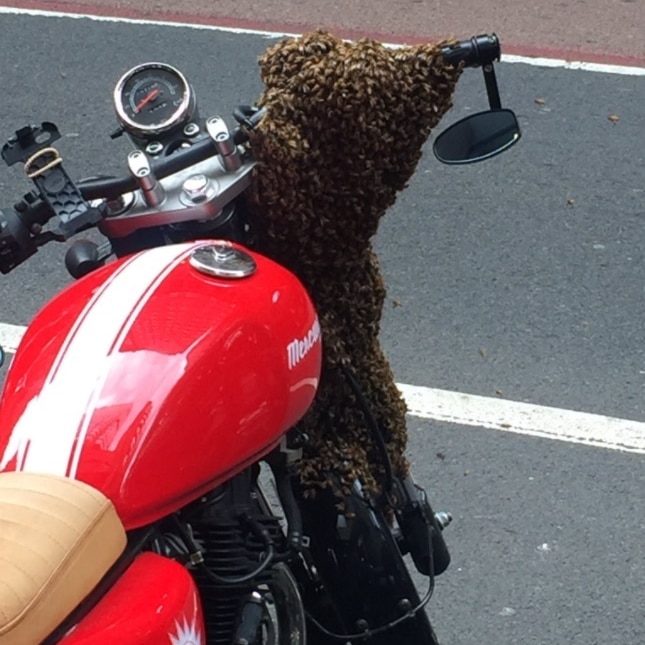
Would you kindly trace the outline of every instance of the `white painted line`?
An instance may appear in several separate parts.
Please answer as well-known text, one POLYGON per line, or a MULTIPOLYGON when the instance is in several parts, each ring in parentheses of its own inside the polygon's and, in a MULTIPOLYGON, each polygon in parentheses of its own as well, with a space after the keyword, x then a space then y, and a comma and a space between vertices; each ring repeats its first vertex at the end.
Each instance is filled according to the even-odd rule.
POLYGON ((9 324, 0 323, 0 346, 8 353, 15 353, 19 343, 25 330, 24 326, 13 325, 9 324))
POLYGON ((85 19, 100 22, 119 23, 177 28, 185 28, 206 31, 216 31, 236 34, 260 36, 268 39, 290 37, 300 35, 295 33, 267 31, 205 24, 142 19, 85 14, 7 7, 0 7, 0 14, 19 15, 27 15, 37 17, 44 17, 77 19, 85 19))
POLYGON ((529 57, 503 54, 501 58, 502 62, 527 64, 540 67, 555 68, 612 74, 636 76, 645 76, 645 68, 630 66, 626 66, 575 61, 570 61, 563 59, 555 59, 539 57, 529 57))
MULTIPOLYGON (((397 385, 403 394, 411 416, 459 425, 473 426, 627 452, 645 454, 645 423, 593 414, 467 394, 399 383, 397 385)), ((0 343, 7 352, 14 353, 26 327, 0 323, 0 343)))
MULTIPOLYGON (((211 25, 117 17, 18 8, 8 7, 0 7, 0 14, 75 19, 82 19, 103 22, 158 26, 174 28, 187 28, 199 30, 224 32, 228 33, 259 36, 269 39, 273 39, 296 36, 300 34, 285 32, 277 32, 211 25)), ((559 68, 580 71, 635 76, 645 76, 645 68, 634 66, 627 66, 595 63, 538 57, 533 57, 514 55, 502 55, 502 63, 518 63, 547 68, 559 68)), ((402 46, 396 44, 385 44, 389 47, 396 48, 402 46)))
POLYGON ((461 425, 474 426, 622 451, 645 454, 645 423, 586 413, 505 400, 402 384, 398 384, 409 407, 409 412, 412 416, 461 425))

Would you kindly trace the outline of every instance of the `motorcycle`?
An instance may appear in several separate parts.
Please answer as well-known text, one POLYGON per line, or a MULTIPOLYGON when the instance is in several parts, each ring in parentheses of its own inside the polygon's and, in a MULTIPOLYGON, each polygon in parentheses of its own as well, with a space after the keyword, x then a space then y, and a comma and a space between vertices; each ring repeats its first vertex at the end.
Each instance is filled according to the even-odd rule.
MULTIPOLYGON (((255 248, 245 200, 257 161, 248 140, 267 113, 261 106, 236 108, 233 131, 220 116, 201 119, 192 86, 179 69, 157 62, 138 65, 121 76, 114 93, 119 128, 135 145, 128 157, 129 176, 72 181, 53 143, 61 136, 53 123, 21 127, 1 148, 6 164, 21 163, 36 189, 0 213, 0 271, 5 275, 50 241, 64 242, 87 229, 98 228, 106 243, 76 240, 66 252, 65 265, 76 281, 50 300, 32 320, 10 365, 0 404, 0 645, 78 645, 108 643, 191 645, 303 644, 346 642, 437 644, 425 610, 436 578, 448 565, 449 555, 441 533, 451 516, 433 511, 422 488, 408 478, 391 476, 386 496, 374 496, 355 479, 339 511, 337 501, 302 496, 295 473, 308 439, 298 424, 315 401, 323 360, 323 333, 314 302, 298 276, 255 248), (428 580, 428 590, 421 599, 404 561, 406 553, 428 580)), ((444 46, 441 53, 449 64, 483 68, 490 109, 454 123, 434 140, 434 153, 443 163, 458 164, 486 160, 518 142, 521 133, 513 112, 502 108, 493 67, 501 52, 497 36, 487 34, 444 46)), ((347 377, 370 425, 369 403, 350 373, 347 377)))

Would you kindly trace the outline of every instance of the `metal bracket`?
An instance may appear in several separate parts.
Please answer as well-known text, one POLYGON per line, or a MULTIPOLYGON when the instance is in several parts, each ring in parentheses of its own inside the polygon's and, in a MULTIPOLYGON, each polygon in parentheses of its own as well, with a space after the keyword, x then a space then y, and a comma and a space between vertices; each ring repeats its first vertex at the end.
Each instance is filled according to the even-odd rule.
POLYGON ((483 74, 488 98, 490 109, 495 110, 502 109, 501 101, 493 63, 489 62, 482 66, 483 74))
POLYGON ((215 116, 208 119, 206 123, 206 127, 208 134, 214 142, 217 151, 220 156, 225 169, 230 172, 236 172, 241 166, 241 159, 235 143, 224 120, 220 116, 215 116))

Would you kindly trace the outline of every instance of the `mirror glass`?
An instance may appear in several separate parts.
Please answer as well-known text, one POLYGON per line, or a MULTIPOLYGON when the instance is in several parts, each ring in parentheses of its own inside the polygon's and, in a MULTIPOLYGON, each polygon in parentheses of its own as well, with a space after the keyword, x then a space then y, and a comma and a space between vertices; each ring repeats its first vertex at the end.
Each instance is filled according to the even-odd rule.
POLYGON ((466 117, 451 126, 437 137, 433 147, 435 155, 442 163, 453 164, 470 163, 483 160, 499 154, 513 145, 520 139, 521 135, 518 122, 515 115, 511 110, 499 109, 479 113, 466 117))
POLYGON ((0 367, 4 364, 5 356, 5 354, 3 349, 1 345, 0 346, 0 367))

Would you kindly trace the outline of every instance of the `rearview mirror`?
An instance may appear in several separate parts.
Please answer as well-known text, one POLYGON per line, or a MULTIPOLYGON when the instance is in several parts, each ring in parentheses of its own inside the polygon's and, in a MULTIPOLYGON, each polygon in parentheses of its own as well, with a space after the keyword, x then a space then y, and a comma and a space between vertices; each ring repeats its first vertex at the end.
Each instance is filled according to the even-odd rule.
POLYGON ((501 153, 519 141, 521 133, 515 114, 509 109, 497 109, 471 115, 457 122, 444 131, 436 138, 433 148, 435 156, 442 162, 448 164, 460 164, 471 163, 487 159, 501 153))

